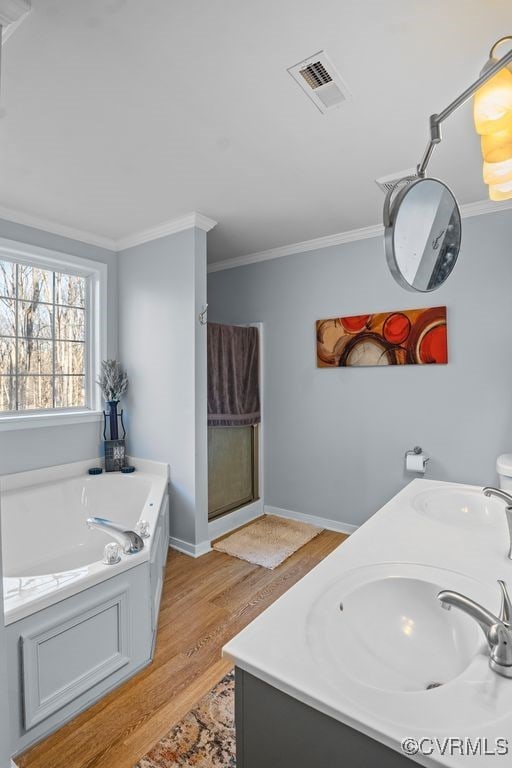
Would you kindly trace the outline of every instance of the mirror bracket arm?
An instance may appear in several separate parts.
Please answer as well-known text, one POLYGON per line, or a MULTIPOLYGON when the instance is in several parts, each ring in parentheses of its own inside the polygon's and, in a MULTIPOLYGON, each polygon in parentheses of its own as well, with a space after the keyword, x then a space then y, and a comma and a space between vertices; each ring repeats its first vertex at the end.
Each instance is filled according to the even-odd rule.
MULTIPOLYGON (((430 115, 430 139, 420 162, 417 167, 417 176, 424 179, 428 164, 435 148, 442 141, 441 125, 448 117, 471 98, 482 85, 492 78, 495 74, 508 65, 512 64, 512 49, 492 65, 485 67, 480 77, 447 106, 441 113, 430 115)), ((493 47, 491 51, 491 55, 498 44, 506 40, 512 40, 512 36, 508 36, 498 41, 493 47)))
POLYGON ((420 162, 417 167, 417 176, 424 179, 428 164, 435 148, 442 140, 441 125, 438 114, 434 114, 430 116, 430 135, 431 137, 420 162))

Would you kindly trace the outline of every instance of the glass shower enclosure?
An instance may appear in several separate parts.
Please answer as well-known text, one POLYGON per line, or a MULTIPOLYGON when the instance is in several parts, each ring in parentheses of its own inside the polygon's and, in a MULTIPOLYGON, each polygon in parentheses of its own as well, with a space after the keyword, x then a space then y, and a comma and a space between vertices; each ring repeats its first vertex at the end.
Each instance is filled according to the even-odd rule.
POLYGON ((255 501, 259 498, 259 448, 261 409, 260 404, 259 329, 254 326, 225 325, 208 322, 208 485, 208 518, 211 520, 255 501))
POLYGON ((236 427, 208 427, 208 516, 210 520, 257 500, 259 496, 259 468, 258 464, 259 448, 259 427, 256 425, 236 427))

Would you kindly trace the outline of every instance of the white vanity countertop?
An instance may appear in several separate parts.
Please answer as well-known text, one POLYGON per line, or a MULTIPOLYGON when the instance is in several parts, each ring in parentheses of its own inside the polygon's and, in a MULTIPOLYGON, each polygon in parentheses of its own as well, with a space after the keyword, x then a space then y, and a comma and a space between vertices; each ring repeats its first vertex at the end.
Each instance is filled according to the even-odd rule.
MULTIPOLYGON (((376 564, 388 563, 420 565, 443 569, 442 580, 450 581, 447 572, 454 572, 452 583, 442 583, 442 588, 461 590, 458 581, 461 573, 475 581, 475 592, 467 595, 482 602, 486 596, 485 607, 495 613, 499 611, 500 593, 496 580, 503 579, 512 588, 512 562, 507 558, 508 534, 504 507, 497 502, 484 524, 458 526, 447 524, 440 517, 429 516, 414 507, 418 494, 439 488, 478 491, 476 487, 421 479, 413 481, 382 508, 354 534, 224 647, 223 652, 239 667, 280 690, 400 752, 402 739, 457 739, 486 740, 487 751, 493 751, 496 739, 508 739, 508 755, 482 754, 467 756, 441 754, 440 747, 433 748, 431 756, 418 755, 410 758, 425 766, 490 766, 509 765, 512 758, 512 681, 490 671, 483 633, 481 649, 460 676, 431 691, 391 691, 365 685, 347 675, 333 674, 327 661, 312 652, 308 619, 322 595, 352 571, 376 564)), ((368 630, 378 644, 379 628, 368 614, 368 630)))

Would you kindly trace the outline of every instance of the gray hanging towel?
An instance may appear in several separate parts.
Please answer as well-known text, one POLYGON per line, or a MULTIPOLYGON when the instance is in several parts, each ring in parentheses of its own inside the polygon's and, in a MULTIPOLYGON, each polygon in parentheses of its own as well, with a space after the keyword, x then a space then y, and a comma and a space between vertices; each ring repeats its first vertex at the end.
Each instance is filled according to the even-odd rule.
POLYGON ((259 385, 259 333, 256 327, 229 326, 209 322, 207 328, 208 380, 208 426, 244 426, 257 424, 261 421, 259 385))

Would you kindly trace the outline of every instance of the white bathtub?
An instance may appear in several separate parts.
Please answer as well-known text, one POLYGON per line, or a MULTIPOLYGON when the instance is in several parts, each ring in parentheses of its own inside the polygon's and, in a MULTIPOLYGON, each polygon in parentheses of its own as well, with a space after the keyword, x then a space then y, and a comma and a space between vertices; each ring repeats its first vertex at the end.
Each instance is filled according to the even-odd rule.
POLYGON ((145 539, 145 547, 140 553, 122 556, 121 562, 115 565, 104 565, 102 561, 105 544, 115 540, 109 532, 87 528, 86 519, 92 516, 103 517, 125 524, 131 530, 140 519, 147 520, 153 532, 168 485, 168 465, 131 458, 136 470, 133 474, 106 473, 96 476, 87 475, 87 469, 98 463, 89 461, 0 477, 4 602, 5 623, 9 624, 18 620, 150 559, 154 537, 145 539))

